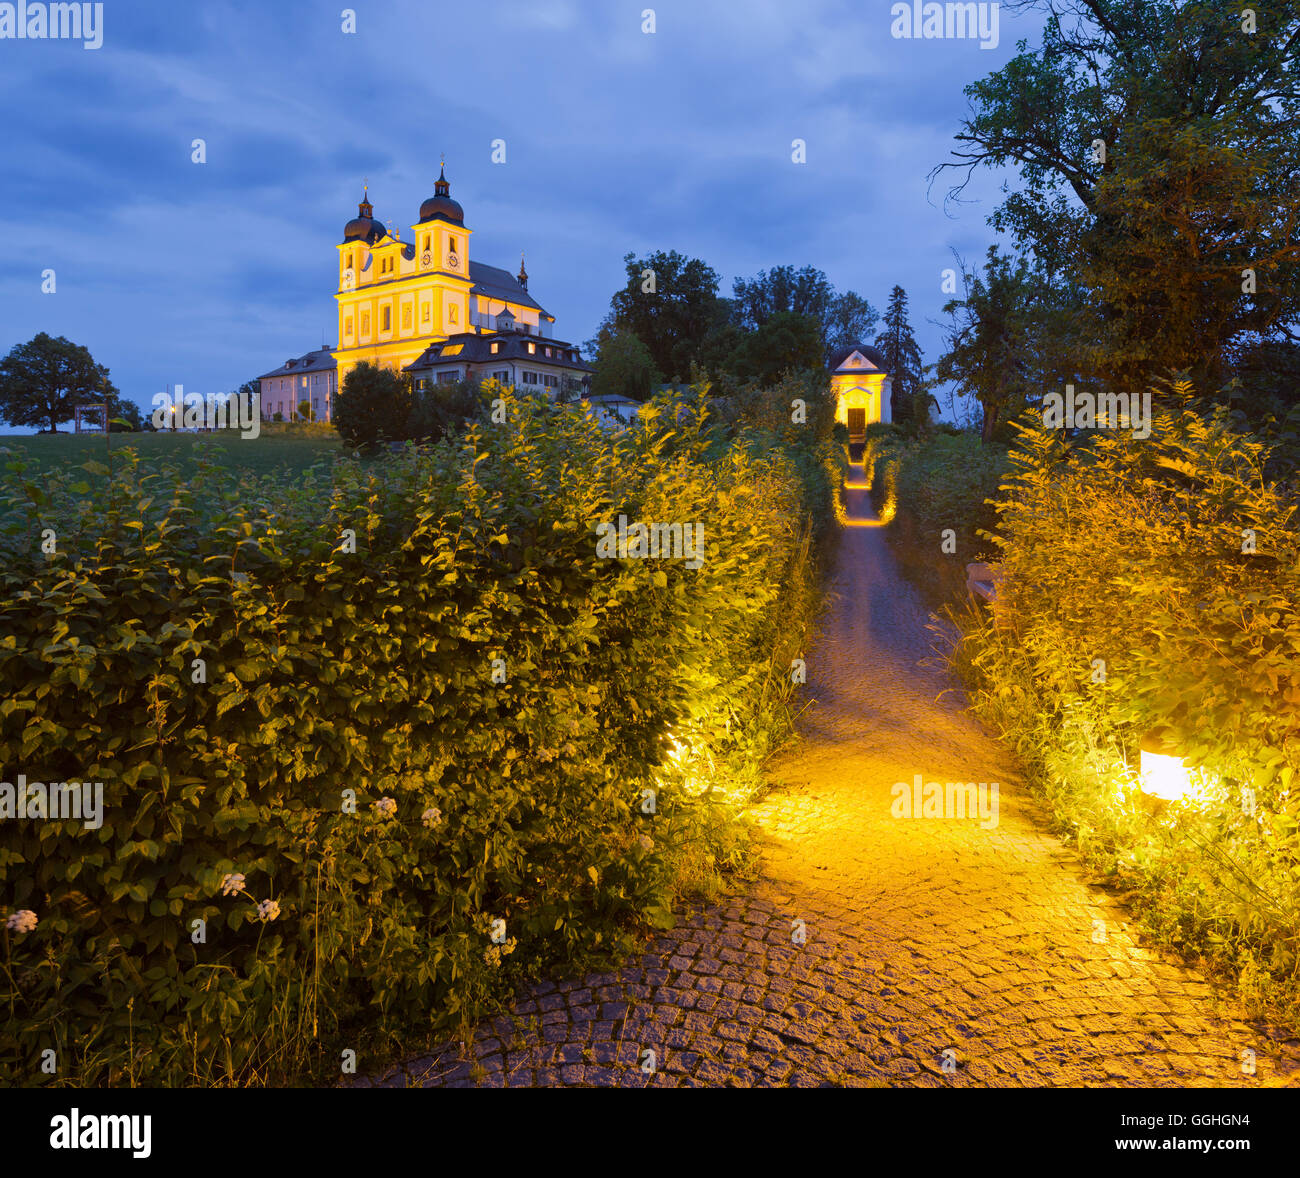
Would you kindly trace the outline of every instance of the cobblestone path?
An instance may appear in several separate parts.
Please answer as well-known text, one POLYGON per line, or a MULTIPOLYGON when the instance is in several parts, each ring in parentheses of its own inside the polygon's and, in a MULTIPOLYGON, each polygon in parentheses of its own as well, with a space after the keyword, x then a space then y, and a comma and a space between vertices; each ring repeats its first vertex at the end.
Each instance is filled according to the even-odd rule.
MULTIPOLYGON (((810 707, 804 716, 802 744, 771 766, 777 786, 754 812, 769 837, 761 880, 744 895, 692 914, 618 972, 558 984, 544 983, 508 1016, 481 1027, 469 1057, 456 1045, 359 1082, 396 1086, 1054 1086, 1215 1087, 1300 1085, 1300 1043, 1274 1038, 1218 1009, 1206 981, 1137 941, 1124 909, 1087 883, 1078 860, 1050 835, 1009 754, 983 731, 944 672, 919 665, 932 647, 922 606, 898 574, 880 528, 854 525, 843 534, 830 612, 808 660, 810 707), (997 825, 975 818, 894 818, 892 786, 920 774, 925 782, 999 782, 997 825), (1242 1073, 1252 1051, 1256 1074, 1242 1073)), ((871 518, 865 490, 849 490, 850 517, 871 518)))

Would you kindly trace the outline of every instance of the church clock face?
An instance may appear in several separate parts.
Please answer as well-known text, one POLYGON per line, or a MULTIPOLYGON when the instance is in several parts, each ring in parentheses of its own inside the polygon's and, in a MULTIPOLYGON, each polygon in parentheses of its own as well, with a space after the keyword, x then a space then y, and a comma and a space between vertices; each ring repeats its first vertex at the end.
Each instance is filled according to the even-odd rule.
POLYGON ((354 283, 354 273, 350 268, 344 272, 342 280, 342 286, 346 289, 350 289, 354 283))
POLYGON ((456 268, 459 263, 458 255, 454 252, 450 252, 448 255, 448 263, 452 268, 456 268))
POLYGON ((432 261, 432 255, 430 251, 426 250, 422 255, 422 263, 426 266, 430 265, 432 261))

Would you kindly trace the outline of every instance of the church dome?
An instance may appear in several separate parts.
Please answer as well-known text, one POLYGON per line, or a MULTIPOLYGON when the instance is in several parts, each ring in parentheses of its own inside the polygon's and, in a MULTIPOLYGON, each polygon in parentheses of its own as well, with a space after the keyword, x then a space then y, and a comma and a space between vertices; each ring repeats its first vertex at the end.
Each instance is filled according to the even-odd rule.
POLYGON ((832 354, 829 365, 830 370, 834 371, 841 367, 852 354, 856 352, 882 372, 886 371, 886 360, 879 350, 872 346, 861 343, 855 343, 840 347, 832 354))
POLYGON ((449 196, 449 183, 445 180, 445 168, 440 171, 440 176, 435 185, 435 195, 425 200, 420 207, 419 220, 422 223, 429 220, 440 219, 448 220, 463 225, 463 207, 449 196))
POLYGON ((361 240, 372 244, 387 234, 383 224, 373 218, 373 207, 366 198, 358 206, 358 216, 347 223, 344 230, 344 241, 361 240))

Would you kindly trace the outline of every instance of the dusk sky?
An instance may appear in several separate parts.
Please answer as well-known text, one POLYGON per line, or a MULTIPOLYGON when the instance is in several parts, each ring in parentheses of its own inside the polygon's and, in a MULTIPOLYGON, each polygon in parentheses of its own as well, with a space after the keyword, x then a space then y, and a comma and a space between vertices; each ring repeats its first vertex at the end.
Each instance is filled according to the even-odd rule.
POLYGON ((955 250, 975 265, 994 236, 984 221, 998 199, 998 177, 981 173, 965 194, 975 202, 944 209, 947 177, 930 186, 926 174, 947 157, 967 104, 962 87, 1004 65, 1020 37, 1038 43, 1038 19, 1001 10, 997 48, 967 39, 895 40, 887 0, 664 0, 465 3, 355 2, 356 33, 342 32, 344 3, 188 4, 111 0, 103 5, 103 47, 68 41, 0 40, 5 159, 0 192, 7 242, 0 271, 0 355, 42 330, 87 346, 123 393, 147 408, 154 393, 180 382, 188 392, 220 393, 336 337, 336 246, 368 180, 376 216, 398 227, 405 241, 445 157, 452 196, 464 206, 472 259, 516 270, 525 249, 532 295, 556 318, 555 336, 580 344, 592 336, 623 276, 622 255, 673 248, 711 263, 730 296, 732 280, 778 264, 814 265, 882 310, 893 283, 905 286, 927 364, 939 353, 940 275, 955 250), (205 139, 207 163, 191 163, 192 140, 205 139), (806 140, 807 163, 791 162, 793 139, 806 140), (41 293, 44 270, 56 271, 57 293, 41 293), (491 162, 495 139, 506 141, 506 163, 491 162), (656 32, 641 32, 646 8, 654 7, 656 32))

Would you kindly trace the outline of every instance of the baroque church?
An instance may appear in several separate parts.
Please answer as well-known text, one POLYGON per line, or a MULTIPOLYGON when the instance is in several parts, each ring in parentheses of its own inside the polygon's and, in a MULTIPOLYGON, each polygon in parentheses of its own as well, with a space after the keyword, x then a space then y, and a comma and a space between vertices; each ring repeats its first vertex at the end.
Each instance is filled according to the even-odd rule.
POLYGON ((581 358, 576 346, 553 337, 554 318, 530 294, 522 256, 518 275, 470 258, 470 237, 462 207, 451 195, 443 165, 433 196, 423 202, 408 239, 376 217, 367 190, 337 247, 338 347, 322 347, 259 377, 264 417, 275 420, 332 419, 333 399, 351 369, 363 361, 409 373, 418 389, 428 383, 494 379, 523 391, 545 393, 555 400, 569 400, 589 390, 591 368, 581 358))
POLYGON ((352 367, 364 360, 408 371, 418 380, 451 380, 508 373, 504 383, 563 391, 568 380, 580 386, 589 369, 572 345, 553 339, 554 318, 530 295, 523 261, 517 275, 470 258, 470 230, 465 224, 462 206, 452 198, 443 167, 431 198, 424 201, 407 242, 375 217, 367 195, 359 205, 358 216, 347 223, 338 251, 338 347, 334 352, 340 385, 352 367))

